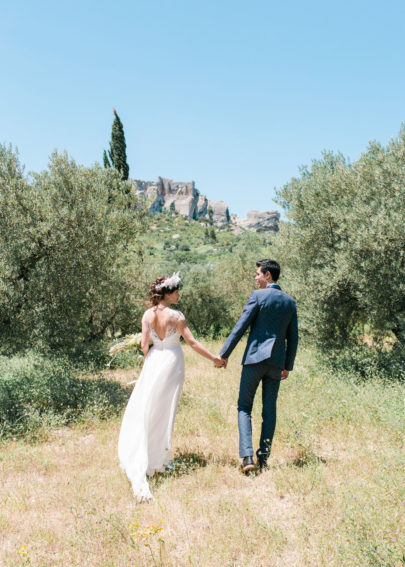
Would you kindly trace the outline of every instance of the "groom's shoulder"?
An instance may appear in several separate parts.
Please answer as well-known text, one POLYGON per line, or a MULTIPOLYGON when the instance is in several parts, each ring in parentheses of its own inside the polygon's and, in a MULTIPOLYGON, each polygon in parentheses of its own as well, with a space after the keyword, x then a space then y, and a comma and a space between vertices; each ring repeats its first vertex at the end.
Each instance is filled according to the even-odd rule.
POLYGON ((296 307, 296 300, 291 296, 281 289, 277 288, 268 288, 261 290, 256 290, 263 293, 262 297, 269 302, 271 302, 274 300, 280 301, 280 299, 287 304, 289 304, 294 307, 296 307))
POLYGON ((261 289, 253 290, 250 295, 249 300, 255 300, 260 303, 265 302, 272 301, 277 298, 281 298, 285 301, 295 306, 296 306, 296 300, 291 296, 282 290, 277 288, 265 288, 261 289))
POLYGON ((258 290, 253 290, 250 294, 249 298, 249 302, 253 301, 258 302, 260 303, 266 296, 266 294, 262 292, 264 292, 266 291, 262 289, 256 289, 258 290))
POLYGON ((286 302, 294 309, 296 310, 296 300, 291 296, 285 292, 282 292, 286 302))
POLYGON ((252 295, 255 294, 257 299, 263 299, 267 297, 268 295, 268 290, 266 289, 257 289, 252 292, 252 295))
POLYGON ((284 291, 280 289, 281 290, 279 290, 285 300, 286 300, 294 304, 296 304, 296 300, 290 295, 284 291))

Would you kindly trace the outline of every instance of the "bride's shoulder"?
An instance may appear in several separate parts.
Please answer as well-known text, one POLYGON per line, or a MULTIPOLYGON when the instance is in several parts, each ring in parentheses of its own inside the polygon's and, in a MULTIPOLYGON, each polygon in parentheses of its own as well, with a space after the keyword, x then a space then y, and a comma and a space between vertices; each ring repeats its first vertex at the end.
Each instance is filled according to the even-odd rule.
POLYGON ((183 321, 185 320, 185 316, 184 315, 180 310, 175 310, 173 309, 171 310, 173 315, 177 322, 178 321, 183 321))
POLYGON ((142 317, 142 322, 149 321, 151 318, 153 314, 153 308, 148 308, 144 313, 142 317))

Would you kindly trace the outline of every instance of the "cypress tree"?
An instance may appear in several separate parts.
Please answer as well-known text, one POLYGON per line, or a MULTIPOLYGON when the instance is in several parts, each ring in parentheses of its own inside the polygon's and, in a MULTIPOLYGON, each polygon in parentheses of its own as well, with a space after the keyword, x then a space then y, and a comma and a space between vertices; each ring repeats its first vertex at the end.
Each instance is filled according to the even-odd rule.
POLYGON ((212 225, 213 225, 213 218, 214 212, 211 206, 208 207, 208 212, 209 224, 212 225))
POLYGON ((106 150, 104 150, 103 157, 104 168, 111 168, 111 164, 108 157, 106 150))
POLYGON ((109 155, 113 167, 120 172, 123 180, 127 180, 129 175, 129 167, 127 163, 126 152, 126 145, 124 131, 122 123, 115 109, 113 109, 115 117, 112 127, 112 129, 109 155))

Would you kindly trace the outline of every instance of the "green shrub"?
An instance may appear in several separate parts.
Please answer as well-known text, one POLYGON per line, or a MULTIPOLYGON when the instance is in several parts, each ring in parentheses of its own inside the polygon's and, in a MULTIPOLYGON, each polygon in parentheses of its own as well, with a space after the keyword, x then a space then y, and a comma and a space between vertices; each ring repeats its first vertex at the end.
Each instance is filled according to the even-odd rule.
POLYGON ((240 242, 232 254, 222 254, 222 260, 215 267, 215 274, 217 293, 225 299, 227 306, 227 313, 229 318, 228 325, 232 328, 235 323, 241 314, 242 310, 248 299, 251 292, 258 288, 254 278, 256 271, 256 261, 266 257, 272 257, 272 253, 269 240, 264 244, 260 242, 255 234, 243 234, 244 238, 240 242))
POLYGON ((367 345, 353 344, 348 344, 345 348, 339 349, 323 350, 321 355, 323 362, 334 370, 340 373, 364 379, 381 379, 389 381, 405 381, 405 352, 400 348, 398 344, 391 350, 387 351, 379 350, 373 347, 367 345))
POLYGON ((208 266, 195 265, 193 266, 181 266, 182 284, 179 308, 183 311, 190 328, 195 332, 196 336, 208 336, 214 338, 230 330, 229 318, 228 314, 229 308, 229 304, 226 297, 219 292, 217 284, 214 270, 208 266))
POLYGON ((109 368, 114 369, 127 369, 131 367, 138 367, 143 365, 144 358, 139 352, 134 350, 128 351, 122 351, 117 354, 113 359, 109 358, 109 368))
POLYGON ((50 422, 64 424, 81 419, 84 415, 103 419, 120 411, 127 399, 129 392, 118 383, 104 378, 90 379, 75 376, 75 369, 67 359, 60 358, 52 359, 33 353, 29 353, 23 357, 0 357, 0 437, 24 435, 50 422))

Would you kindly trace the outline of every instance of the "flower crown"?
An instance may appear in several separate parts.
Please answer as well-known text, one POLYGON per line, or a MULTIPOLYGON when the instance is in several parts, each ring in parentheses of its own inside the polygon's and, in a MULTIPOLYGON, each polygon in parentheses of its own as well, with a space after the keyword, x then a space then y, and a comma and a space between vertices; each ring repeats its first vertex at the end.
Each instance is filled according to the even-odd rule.
POLYGON ((157 285, 155 287, 156 291, 164 288, 169 288, 167 289, 173 288, 178 286, 181 280, 179 276, 179 272, 174 272, 171 276, 166 278, 164 281, 157 285))

